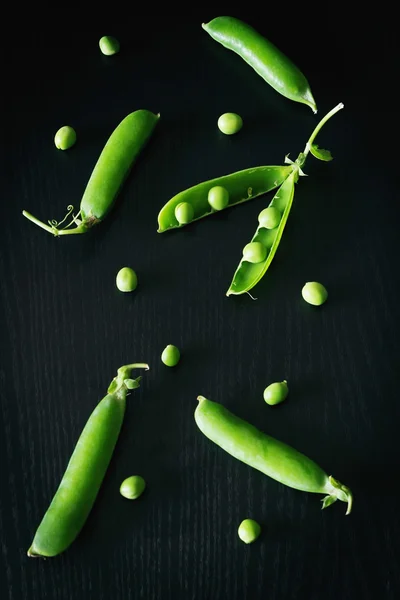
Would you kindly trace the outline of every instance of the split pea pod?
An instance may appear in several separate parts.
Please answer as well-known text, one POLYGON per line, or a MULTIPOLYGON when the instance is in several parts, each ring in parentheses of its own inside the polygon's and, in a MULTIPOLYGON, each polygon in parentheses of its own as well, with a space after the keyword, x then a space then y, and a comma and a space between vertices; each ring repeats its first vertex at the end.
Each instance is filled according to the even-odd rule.
POLYGON ((79 438, 58 488, 36 532, 27 555, 31 557, 53 557, 65 551, 75 539, 84 525, 95 501, 118 439, 124 417, 128 390, 138 388, 141 377, 131 379, 131 370, 138 368, 149 369, 146 363, 137 363, 120 367, 109 387, 107 395, 100 401, 90 416, 79 438))
POLYGON ((289 99, 307 105, 316 113, 317 107, 308 82, 305 76, 295 64, 271 42, 249 25, 236 18, 228 16, 221 16, 215 18, 206 24, 202 24, 203 29, 215 40, 228 49, 238 54, 243 59, 271 86, 279 93, 289 99))
POLYGON ((290 174, 280 186, 268 207, 261 212, 258 218, 259 224, 251 240, 243 249, 243 255, 234 274, 230 285, 226 293, 227 296, 248 293, 260 281, 267 271, 275 255, 281 240, 283 232, 289 216, 293 201, 295 187, 300 175, 304 175, 302 168, 309 153, 320 160, 329 161, 333 158, 329 151, 319 149, 314 141, 318 133, 325 123, 337 112, 345 106, 340 103, 325 115, 315 128, 306 145, 304 151, 300 153, 295 162, 291 161, 287 156, 284 161, 289 163, 292 169, 290 174), (255 259, 249 260, 253 246, 257 250, 255 259))
POLYGON ((351 513, 353 497, 349 488, 330 476, 314 461, 290 446, 264 433, 236 415, 220 404, 199 396, 199 402, 194 414, 196 424, 202 433, 213 442, 235 458, 286 486, 302 491, 326 495, 322 500, 322 508, 326 508, 338 500, 348 503, 346 515, 351 513))
POLYGON ((179 223, 175 211, 178 206, 183 203, 189 204, 193 210, 193 216, 190 222, 206 217, 216 212, 209 202, 208 194, 212 188, 221 187, 227 191, 229 197, 226 206, 220 210, 245 202, 268 192, 279 186, 288 176, 292 170, 291 166, 285 165, 281 166, 260 166, 246 169, 200 183, 180 192, 168 201, 160 211, 158 217, 158 233, 186 225, 188 223, 179 223))
POLYGON ((133 164, 150 137, 159 119, 159 116, 147 110, 141 109, 131 113, 124 118, 112 133, 105 145, 90 176, 80 204, 80 209, 77 215, 73 214, 74 206, 68 206, 68 212, 62 221, 49 220, 47 225, 24 210, 23 215, 37 225, 55 236, 85 233, 104 219, 110 211, 123 184, 130 171, 133 164), (59 227, 71 216, 71 222, 62 228, 59 227))

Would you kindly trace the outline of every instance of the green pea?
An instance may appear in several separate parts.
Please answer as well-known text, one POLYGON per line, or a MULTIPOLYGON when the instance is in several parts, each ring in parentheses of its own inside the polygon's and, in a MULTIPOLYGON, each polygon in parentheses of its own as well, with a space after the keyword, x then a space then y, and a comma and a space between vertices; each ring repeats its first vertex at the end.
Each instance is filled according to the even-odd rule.
POLYGON ((116 284, 118 289, 123 292, 131 292, 135 290, 137 286, 138 282, 137 276, 135 272, 132 268, 128 267, 123 267, 118 271, 116 279, 116 284))
POLYGON ((261 532, 261 528, 259 524, 255 520, 251 519, 244 519, 239 526, 238 531, 239 538, 245 543, 248 544, 254 542, 259 536, 261 532))
POLYGON ((141 476, 135 475, 137 476, 131 476, 125 479, 122 483, 120 487, 120 492, 122 496, 128 499, 133 500, 138 498, 143 492, 145 490, 146 484, 145 480, 141 476))
POLYGON ((243 125, 243 120, 238 114, 234 113, 224 113, 219 117, 218 122, 218 127, 223 134, 230 135, 237 133, 242 127, 243 125))
POLYGON ((304 300, 309 303, 316 306, 321 305, 326 301, 328 297, 328 293, 325 287, 321 283, 315 282, 307 282, 302 289, 302 295, 304 300))
POLYGON ((120 43, 115 37, 111 36, 104 36, 99 40, 99 45, 101 52, 105 55, 113 55, 119 52, 120 48, 120 43))
POLYGON ((54 138, 54 142, 57 149, 65 150, 71 148, 75 144, 77 136, 75 131, 72 127, 68 126, 62 126, 56 133, 54 138))
POLYGON ((259 213, 258 219, 260 226, 264 227, 268 229, 272 229, 276 228, 279 224, 281 220, 281 213, 275 206, 270 206, 259 213))
POLYGON ((270 405, 275 405, 280 403, 285 400, 288 394, 288 388, 287 381, 285 380, 281 382, 276 382, 269 385, 264 391, 263 396, 266 403, 270 405))
POLYGON ((209 190, 208 195, 208 202, 213 209, 218 211, 224 209, 228 205, 229 201, 229 193, 227 189, 222 186, 214 186, 209 190))
POLYGON ((194 210, 191 204, 186 202, 182 202, 176 206, 175 211, 175 216, 179 223, 185 225, 192 221, 194 214, 194 210))
POLYGON ((173 367, 177 365, 180 359, 180 353, 179 349, 175 346, 170 344, 166 346, 161 355, 161 359, 164 364, 169 367, 173 367))
POLYGON ((247 261, 253 263, 258 263, 262 262, 266 259, 267 253, 267 248, 260 242, 250 242, 244 247, 243 252, 243 258, 247 261))

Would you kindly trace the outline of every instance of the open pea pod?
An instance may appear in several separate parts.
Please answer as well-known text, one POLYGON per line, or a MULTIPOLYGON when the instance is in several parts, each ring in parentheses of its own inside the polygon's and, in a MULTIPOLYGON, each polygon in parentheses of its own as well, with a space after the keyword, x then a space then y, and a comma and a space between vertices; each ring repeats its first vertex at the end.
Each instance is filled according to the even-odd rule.
POLYGON ((275 207, 282 215, 278 226, 272 229, 267 228, 259 225, 251 241, 261 243, 267 250, 266 258, 263 261, 255 263, 250 262, 244 258, 240 261, 226 295, 239 295, 247 292, 255 286, 265 274, 271 263, 278 247, 293 203, 295 182, 297 182, 299 175, 298 169, 294 168, 291 173, 279 188, 269 205, 271 207, 275 207))
POLYGON ((229 194, 228 204, 222 210, 255 198, 276 188, 283 183, 293 170, 292 166, 285 165, 283 166, 262 166, 250 168, 203 182, 182 191, 169 200, 160 211, 158 217, 158 233, 181 227, 189 223, 179 223, 175 215, 175 208, 182 203, 187 203, 193 208, 193 216, 189 222, 193 222, 216 212, 208 202, 208 191, 215 186, 225 187, 229 194))

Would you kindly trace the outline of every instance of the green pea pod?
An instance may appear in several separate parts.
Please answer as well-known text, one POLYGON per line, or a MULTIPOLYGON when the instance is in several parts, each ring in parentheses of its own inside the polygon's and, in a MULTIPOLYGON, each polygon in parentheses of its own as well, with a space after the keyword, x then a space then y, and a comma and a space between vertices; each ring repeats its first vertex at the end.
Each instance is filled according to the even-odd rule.
POLYGON ((199 396, 199 402, 194 414, 196 424, 204 435, 232 456, 277 481, 287 486, 301 491, 324 494, 322 508, 328 507, 338 499, 347 503, 347 514, 351 513, 353 497, 351 490, 326 473, 321 467, 312 460, 292 447, 262 432, 247 422, 235 415, 226 408, 220 404, 199 396))
POLYGON ((109 386, 107 395, 101 400, 90 416, 79 438, 58 488, 36 532, 27 555, 31 557, 54 557, 67 549, 77 536, 85 523, 94 503, 112 456, 120 432, 124 417, 128 390, 139 386, 140 376, 135 380, 130 379, 131 370, 137 368, 149 369, 148 364, 137 363, 118 368, 118 373, 109 386))
POLYGON ((257 229, 251 241, 252 242, 260 242, 267 250, 267 255, 264 261, 254 264, 242 258, 236 271, 226 295, 238 295, 247 292, 259 282, 268 269, 274 257, 282 236, 293 202, 295 184, 298 178, 298 174, 295 169, 289 176, 280 187, 269 205, 275 207, 283 214, 278 227, 274 229, 266 229, 260 225, 257 229))
MULTIPOLYGON (((285 162, 290 163, 292 169, 291 173, 282 184, 269 205, 269 207, 275 207, 282 215, 278 225, 272 229, 268 229, 260 223, 250 243, 260 244, 264 249, 263 259, 258 262, 251 262, 243 256, 235 272, 230 285, 226 293, 227 296, 248 293, 260 281, 267 271, 277 251, 292 206, 294 195, 294 189, 300 175, 305 175, 302 170, 309 153, 315 151, 314 140, 323 126, 333 115, 345 106, 340 103, 327 113, 315 128, 306 145, 304 150, 293 163, 286 155, 285 162)), ((325 150, 323 155, 325 160, 329 153, 325 150)))
POLYGON ((208 24, 202 23, 203 29, 214 39, 228 49, 233 51, 243 58, 263 79, 279 93, 289 99, 307 105, 316 113, 317 107, 308 82, 306 78, 296 65, 273 44, 249 25, 236 18, 228 16, 215 17, 208 24))
POLYGON ((45 223, 23 210, 23 215, 34 223, 55 236, 84 233, 103 220, 110 211, 123 184, 133 164, 150 137, 159 119, 159 116, 147 110, 138 110, 126 116, 113 132, 104 147, 92 172, 80 203, 80 210, 77 215, 73 215, 74 206, 70 205, 66 217, 60 222, 53 220, 45 223), (60 226, 67 220, 70 215, 72 221, 60 230, 60 226), (68 228, 75 225, 72 229, 68 228))
POLYGON ((262 166, 250 168, 203 182, 182 191, 169 200, 160 211, 158 217, 158 233, 185 226, 188 223, 179 223, 175 215, 175 208, 182 203, 187 203, 192 206, 194 215, 190 222, 197 220, 215 213, 208 201, 208 191, 215 186, 223 186, 229 192, 229 201, 224 209, 253 199, 279 186, 288 176, 293 169, 289 166, 262 166))

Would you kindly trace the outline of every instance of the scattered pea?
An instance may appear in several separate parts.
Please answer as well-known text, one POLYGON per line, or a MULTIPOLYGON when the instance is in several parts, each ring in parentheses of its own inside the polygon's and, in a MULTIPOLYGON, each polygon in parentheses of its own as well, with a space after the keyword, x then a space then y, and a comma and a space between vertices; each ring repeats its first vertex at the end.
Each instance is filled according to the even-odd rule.
POLYGON ((57 149, 65 150, 71 148, 75 144, 77 136, 75 131, 72 127, 68 126, 62 126, 56 133, 54 138, 54 142, 57 149))
POLYGON ((289 392, 287 383, 286 379, 281 382, 276 382, 269 385, 264 391, 263 396, 266 403, 272 406, 280 403, 285 400, 289 392))
POLYGON ((192 205, 186 202, 182 202, 176 206, 175 211, 175 216, 180 224, 187 224, 192 221, 194 214, 194 210, 192 205))
POLYGON ((99 46, 102 53, 107 56, 115 54, 119 52, 120 48, 120 43, 115 37, 111 36, 103 36, 99 41, 99 46))
POLYGON ((218 122, 218 127, 223 134, 230 135, 237 133, 242 127, 243 125, 243 120, 238 114, 234 113, 224 113, 219 117, 218 122))
POLYGON ((276 228, 279 224, 281 220, 281 213, 277 208, 273 206, 269 206, 259 213, 258 219, 260 226, 264 227, 268 229, 272 229, 276 228))
POLYGON ((132 268, 128 267, 123 267, 118 271, 116 279, 116 284, 118 289, 123 292, 131 292, 135 290, 137 286, 138 282, 137 276, 135 272, 132 268))
POLYGON ((254 542, 259 536, 261 532, 261 528, 259 524, 255 520, 251 519, 244 519, 239 526, 238 531, 239 538, 245 543, 248 544, 254 542))
POLYGON ((243 256, 246 261, 253 263, 258 263, 262 262, 266 259, 267 253, 267 248, 260 242, 250 242, 244 247, 243 252, 243 256))
POLYGON ((120 492, 122 496, 128 499, 133 500, 138 498, 143 492, 145 490, 146 484, 145 480, 141 476, 137 475, 135 476, 131 476, 125 479, 122 483, 120 487, 120 492))
POLYGON ((213 209, 218 211, 224 209, 228 205, 229 201, 229 193, 227 189, 222 186, 214 186, 209 190, 208 195, 208 202, 213 209))
POLYGON ((315 282, 307 282, 302 289, 302 295, 304 300, 309 303, 316 306, 321 305, 326 301, 328 297, 328 293, 325 287, 321 283, 315 282))
POLYGON ((164 364, 169 367, 173 367, 177 365, 180 359, 180 353, 179 349, 175 346, 170 344, 166 346, 161 355, 161 359, 164 364))

